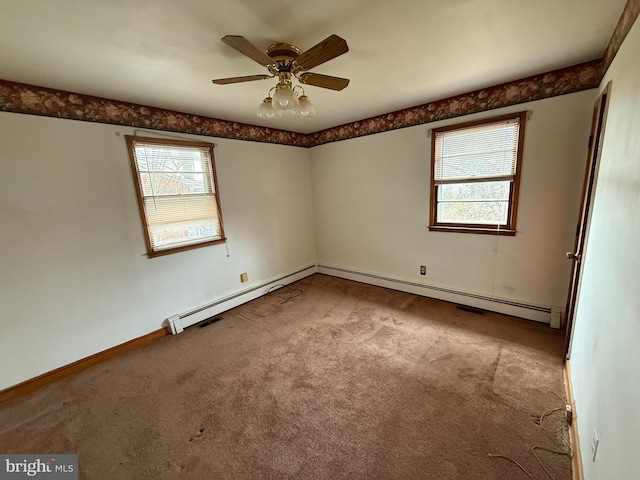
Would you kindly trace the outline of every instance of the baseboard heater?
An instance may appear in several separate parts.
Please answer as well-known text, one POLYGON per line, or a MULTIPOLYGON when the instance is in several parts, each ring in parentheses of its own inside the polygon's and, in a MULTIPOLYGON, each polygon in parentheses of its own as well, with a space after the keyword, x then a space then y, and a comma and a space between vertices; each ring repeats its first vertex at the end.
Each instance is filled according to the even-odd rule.
MULTIPOLYGON (((373 279, 399 285, 448 294, 463 298, 467 298, 497 304, 529 310, 533 313, 538 313, 533 317, 539 317, 540 314, 547 315, 551 315, 553 308, 548 306, 533 305, 515 301, 503 299, 441 287, 399 279, 332 266, 319 264, 318 267, 319 272, 326 274, 344 278, 344 274, 373 279)), ((544 321, 537 318, 530 318, 539 321, 544 321)), ((430 296, 425 293, 425 296, 430 296)))
POLYGON ((205 305, 198 307, 184 313, 171 316, 166 321, 173 334, 181 333, 187 327, 198 323, 204 320, 214 317, 220 313, 264 295, 278 283, 289 284, 313 274, 317 272, 317 266, 314 264, 290 273, 274 278, 227 296, 221 298, 205 305))

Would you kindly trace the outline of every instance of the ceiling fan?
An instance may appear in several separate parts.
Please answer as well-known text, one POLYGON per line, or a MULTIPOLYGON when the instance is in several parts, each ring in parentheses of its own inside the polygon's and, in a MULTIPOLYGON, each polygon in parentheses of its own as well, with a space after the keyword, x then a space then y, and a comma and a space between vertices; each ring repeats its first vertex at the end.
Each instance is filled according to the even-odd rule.
POLYGON ((316 86, 338 91, 344 89, 349 83, 349 79, 314 73, 307 71, 345 53, 349 50, 345 40, 334 34, 302 53, 296 46, 286 43, 276 43, 269 46, 264 52, 250 42, 243 36, 229 35, 222 38, 222 42, 267 68, 270 74, 264 74, 215 79, 211 81, 215 84, 222 85, 274 78, 278 76, 278 82, 276 86, 269 90, 269 94, 258 107, 257 116, 263 118, 270 118, 279 117, 284 111, 298 116, 309 117, 315 115, 315 109, 304 92, 303 88, 299 85, 294 86, 292 82, 294 78, 301 84, 316 86), (302 95, 298 96, 295 88, 302 89, 302 95), (274 89, 273 98, 270 94, 274 89))

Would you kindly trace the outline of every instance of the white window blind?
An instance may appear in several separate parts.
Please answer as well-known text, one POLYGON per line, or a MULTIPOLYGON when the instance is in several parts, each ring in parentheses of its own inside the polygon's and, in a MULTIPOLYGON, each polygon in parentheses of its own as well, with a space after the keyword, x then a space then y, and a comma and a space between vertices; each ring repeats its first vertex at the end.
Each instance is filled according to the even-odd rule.
POLYGON ((513 187, 515 180, 518 163, 520 128, 520 116, 472 126, 434 131, 434 151, 433 168, 435 195, 435 224, 495 226, 499 228, 509 226, 509 221, 513 187))
POLYGON ((149 243, 152 253, 223 239, 223 233, 220 210, 215 189, 216 185, 212 164, 211 146, 204 144, 203 146, 161 143, 129 137, 131 153, 133 157, 149 243))
POLYGON ((517 120, 484 125, 458 130, 436 132, 435 157, 435 180, 439 183, 450 181, 486 180, 494 178, 506 177, 515 175, 517 163, 519 124, 517 120))

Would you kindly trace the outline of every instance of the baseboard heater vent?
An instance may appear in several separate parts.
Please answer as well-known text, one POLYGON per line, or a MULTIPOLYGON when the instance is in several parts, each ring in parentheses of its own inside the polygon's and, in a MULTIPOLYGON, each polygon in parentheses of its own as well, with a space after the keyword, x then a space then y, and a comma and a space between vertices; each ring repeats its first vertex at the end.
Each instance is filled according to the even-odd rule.
POLYGON ((194 326, 201 328, 211 325, 223 319, 222 318, 221 316, 215 316, 210 318, 209 318, 195 324, 194 326))
POLYGON ((317 265, 313 264, 290 273, 265 281, 246 289, 234 293, 207 304, 178 315, 173 315, 165 320, 164 325, 169 328, 172 334, 179 334, 185 330, 183 329, 197 324, 200 328, 212 324, 223 318, 219 315, 225 311, 264 295, 277 284, 288 284, 306 277, 317 272, 317 265))
POLYGON ((459 310, 461 310, 472 313, 480 315, 483 315, 485 312, 485 310, 480 309, 473 307, 462 305, 458 305, 456 308, 459 310))
MULTIPOLYGON (((330 270, 338 272, 370 278, 412 287, 417 287, 422 289, 457 295, 500 304, 527 309, 550 314, 552 308, 538 305, 533 305, 477 294, 459 291, 441 287, 387 277, 333 266, 319 264, 318 266, 320 273, 331 275, 330 270)), ((338 274, 333 276, 345 278, 338 274)))

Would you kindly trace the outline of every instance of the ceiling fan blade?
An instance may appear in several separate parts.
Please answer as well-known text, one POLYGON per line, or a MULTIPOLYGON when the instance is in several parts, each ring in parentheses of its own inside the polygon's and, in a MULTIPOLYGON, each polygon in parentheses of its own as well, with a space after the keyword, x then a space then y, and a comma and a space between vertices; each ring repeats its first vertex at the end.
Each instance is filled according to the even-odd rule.
POLYGON ((334 90, 339 91, 347 87, 349 83, 349 79, 313 73, 303 73, 298 76, 299 81, 304 84, 311 85, 334 90))
POLYGON ((226 35, 221 39, 223 43, 235 49, 244 55, 250 58, 256 62, 264 66, 268 66, 276 62, 263 51, 259 49, 245 38, 244 36, 226 35))
POLYGON ((295 63, 303 70, 308 70, 350 51, 346 42, 347 41, 334 34, 327 38, 303 53, 296 58, 295 63))
POLYGON ((273 75, 260 74, 262 75, 256 75, 236 77, 232 77, 212 80, 213 84, 223 85, 237 83, 273 78, 273 75))

